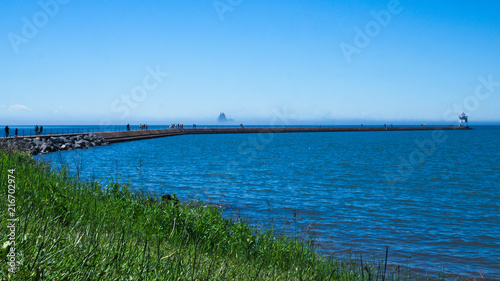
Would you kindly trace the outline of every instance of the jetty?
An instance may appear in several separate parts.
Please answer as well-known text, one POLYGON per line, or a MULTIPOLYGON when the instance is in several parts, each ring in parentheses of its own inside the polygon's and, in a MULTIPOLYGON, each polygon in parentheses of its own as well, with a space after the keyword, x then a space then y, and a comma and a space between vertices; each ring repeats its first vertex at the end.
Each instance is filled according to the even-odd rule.
POLYGON ((140 140, 154 138, 194 134, 252 134, 271 133, 302 133, 325 132, 358 132, 409 131, 449 130, 467 130, 471 127, 459 126, 382 126, 372 127, 360 126, 358 127, 269 127, 257 128, 253 127, 249 128, 197 128, 175 129, 142 130, 132 131, 122 131, 104 132, 94 133, 98 136, 104 138, 107 142, 112 143, 140 140))
POLYGON ((43 135, 17 136, 0 138, 0 147, 11 147, 22 151, 26 151, 33 155, 49 153, 59 151, 90 148, 90 147, 106 145, 114 143, 172 136, 195 134, 199 135, 204 134, 257 134, 280 133, 304 133, 327 132, 374 132, 397 131, 418 131, 441 130, 467 130, 472 129, 468 126, 372 126, 361 126, 357 127, 279 127, 219 128, 185 128, 153 129, 110 131, 57 134, 51 133, 43 135))

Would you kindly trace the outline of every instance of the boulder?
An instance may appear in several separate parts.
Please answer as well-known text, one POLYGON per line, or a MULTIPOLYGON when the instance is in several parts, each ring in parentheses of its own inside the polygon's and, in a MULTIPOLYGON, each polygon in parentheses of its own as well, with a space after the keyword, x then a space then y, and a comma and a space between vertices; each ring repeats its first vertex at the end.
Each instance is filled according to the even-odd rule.
POLYGON ((37 155, 39 153, 39 149, 37 147, 33 147, 29 150, 32 155, 37 155))
POLYGON ((53 147, 44 143, 40 148, 40 150, 39 150, 41 154, 46 154, 54 151, 53 147))
POLYGON ((39 148, 39 147, 44 143, 39 140, 35 139, 32 143, 33 146, 34 144, 34 146, 39 148))

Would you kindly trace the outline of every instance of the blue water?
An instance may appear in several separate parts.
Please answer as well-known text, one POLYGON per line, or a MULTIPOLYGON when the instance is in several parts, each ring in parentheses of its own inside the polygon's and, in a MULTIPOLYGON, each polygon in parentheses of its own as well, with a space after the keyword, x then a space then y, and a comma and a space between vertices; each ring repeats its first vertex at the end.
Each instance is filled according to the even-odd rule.
POLYGON ((186 135, 114 144, 109 146, 38 156, 52 160, 54 167, 64 162, 83 178, 119 177, 136 188, 158 192, 177 193, 182 201, 202 200, 225 206, 225 216, 240 216, 262 227, 274 227, 293 234, 312 235, 321 251, 329 253, 350 250, 374 257, 385 255, 385 246, 389 246, 389 262, 407 265, 410 257, 412 268, 425 270, 433 274, 443 267, 447 273, 492 279, 500 279, 500 127, 487 126, 467 131, 443 131, 440 135, 429 131, 259 134, 210 135, 186 135))

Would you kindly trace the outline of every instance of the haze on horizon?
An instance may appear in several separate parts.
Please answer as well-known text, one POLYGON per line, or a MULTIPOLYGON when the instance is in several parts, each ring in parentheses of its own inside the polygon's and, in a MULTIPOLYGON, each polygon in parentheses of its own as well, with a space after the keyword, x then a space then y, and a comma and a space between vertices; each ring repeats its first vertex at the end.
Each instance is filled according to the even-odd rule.
POLYGON ((103 3, 96 1, 43 0, 39 1, 3 1, 0 5, 0 34, 5 35, 0 43, 1 69, 0 124, 100 125, 193 123, 202 124, 215 124, 220 111, 234 119, 234 123, 270 125, 307 124, 343 125, 352 124, 456 124, 460 113, 465 112, 469 115, 471 124, 500 124, 500 73, 499 2, 493 1, 377 1, 359 0, 341 4, 330 1, 245 1, 241 0, 179 1, 110 1, 103 3))

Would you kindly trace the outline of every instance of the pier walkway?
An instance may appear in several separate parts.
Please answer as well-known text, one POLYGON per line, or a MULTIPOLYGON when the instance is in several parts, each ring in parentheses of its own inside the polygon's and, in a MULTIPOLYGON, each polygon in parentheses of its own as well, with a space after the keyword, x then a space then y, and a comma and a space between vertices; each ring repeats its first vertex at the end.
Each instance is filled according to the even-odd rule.
POLYGON ((470 129, 469 127, 447 126, 418 126, 413 127, 409 126, 387 127, 382 126, 378 127, 293 127, 259 128, 200 128, 178 129, 139 130, 137 131, 118 131, 93 133, 106 139, 110 143, 130 141, 162 137, 192 134, 232 134, 255 133, 286 133, 309 132, 356 132, 379 131, 408 131, 441 130, 465 130, 470 129))

